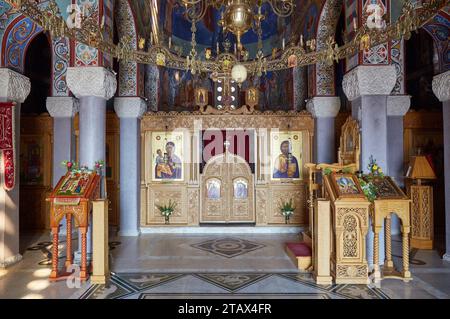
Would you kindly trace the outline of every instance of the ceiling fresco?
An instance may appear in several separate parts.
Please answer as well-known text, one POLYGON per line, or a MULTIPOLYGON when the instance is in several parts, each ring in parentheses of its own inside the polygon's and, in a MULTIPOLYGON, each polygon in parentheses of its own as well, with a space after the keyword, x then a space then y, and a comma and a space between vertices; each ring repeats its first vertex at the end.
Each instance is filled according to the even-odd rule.
MULTIPOLYGON (((263 49, 266 55, 270 54, 273 47, 281 47, 282 40, 284 37, 287 44, 291 39, 298 40, 300 34, 303 34, 306 39, 311 38, 315 35, 319 15, 323 4, 325 0, 296 0, 296 5, 294 13, 291 17, 283 18, 278 17, 272 10, 268 3, 263 5, 262 10, 267 18, 262 22, 263 40, 263 49)), ((159 0, 159 27, 162 34, 166 37, 171 36, 173 44, 184 48, 184 53, 188 53, 190 49, 191 35, 191 23, 184 15, 185 8, 176 0, 159 0)), ((221 43, 226 39, 230 41, 233 45, 236 41, 235 36, 229 32, 225 37, 218 24, 222 12, 211 7, 207 11, 203 19, 197 23, 196 41, 199 48, 216 48, 216 43, 219 41, 221 50, 223 50, 221 43)), ((151 0, 135 0, 129 1, 137 21, 138 28, 141 35, 148 37, 150 31, 150 25, 151 21, 149 8, 151 0)), ((242 38, 242 42, 246 49, 250 52, 250 56, 256 54, 258 38, 257 34, 253 30, 249 30, 242 38)))

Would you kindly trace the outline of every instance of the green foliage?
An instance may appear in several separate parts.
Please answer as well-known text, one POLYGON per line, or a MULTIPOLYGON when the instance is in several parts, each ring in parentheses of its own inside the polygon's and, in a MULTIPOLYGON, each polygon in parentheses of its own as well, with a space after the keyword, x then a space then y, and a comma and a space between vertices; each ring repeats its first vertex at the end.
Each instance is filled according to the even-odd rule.
POLYGON ((168 204, 160 205, 156 205, 156 206, 161 213, 161 214, 165 216, 169 216, 172 215, 172 214, 175 209, 177 205, 177 204, 175 201, 169 200, 168 204))
POLYGON ((332 172, 333 171, 329 168, 325 168, 324 170, 323 168, 323 175, 330 175, 332 172))
POLYGON ((283 213, 290 212, 294 212, 295 208, 293 204, 293 202, 292 198, 287 202, 282 202, 280 208, 281 212, 283 213))

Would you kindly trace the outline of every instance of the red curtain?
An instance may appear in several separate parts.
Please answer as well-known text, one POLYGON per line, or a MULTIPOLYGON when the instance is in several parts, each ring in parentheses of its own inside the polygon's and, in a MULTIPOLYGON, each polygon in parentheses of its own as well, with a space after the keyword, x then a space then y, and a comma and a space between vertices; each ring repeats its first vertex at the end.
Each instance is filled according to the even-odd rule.
POLYGON ((210 130, 202 131, 201 154, 203 167, 212 157, 225 153, 225 141, 230 142, 229 149, 230 153, 243 157, 254 171, 255 156, 254 152, 255 146, 255 130, 218 130, 210 130))
POLYGON ((15 172, 14 149, 14 129, 13 125, 14 117, 14 103, 0 103, 0 148, 2 161, 1 162, 2 166, 1 169, 3 185, 5 189, 10 190, 14 188, 15 182, 15 172))

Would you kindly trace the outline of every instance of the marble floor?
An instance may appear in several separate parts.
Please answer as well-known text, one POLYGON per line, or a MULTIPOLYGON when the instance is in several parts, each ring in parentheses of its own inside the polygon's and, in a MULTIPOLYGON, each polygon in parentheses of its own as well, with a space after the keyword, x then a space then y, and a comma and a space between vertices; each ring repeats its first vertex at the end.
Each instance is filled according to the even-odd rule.
MULTIPOLYGON (((94 299, 117 298, 132 299, 163 298, 258 298, 332 299, 353 298, 375 299, 398 298, 402 299, 419 298, 450 298, 450 263, 442 261, 435 251, 411 250, 411 269, 414 280, 408 283, 392 279, 386 279, 377 287, 370 285, 339 285, 317 286, 309 273, 299 273, 284 251, 284 243, 299 240, 297 234, 239 234, 221 235, 145 234, 137 238, 125 237, 114 237, 110 239, 110 257, 112 276, 108 286, 79 283, 75 280, 50 283, 48 277, 50 270, 51 246, 49 234, 23 236, 21 241, 23 260, 14 266, 0 272, 0 298, 73 298, 94 299)), ((395 252, 400 250, 400 241, 394 241, 394 262, 401 263, 400 259, 395 252)), ((60 260, 64 261, 64 256, 60 255, 60 260)))

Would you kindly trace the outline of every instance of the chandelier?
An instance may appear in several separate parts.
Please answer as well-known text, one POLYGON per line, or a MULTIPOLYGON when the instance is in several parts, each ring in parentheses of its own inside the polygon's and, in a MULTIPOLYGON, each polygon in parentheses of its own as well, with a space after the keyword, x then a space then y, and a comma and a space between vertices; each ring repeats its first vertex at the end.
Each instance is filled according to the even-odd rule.
POLYGON ((291 15, 295 6, 292 0, 208 0, 179 0, 185 8, 186 15, 190 21, 200 21, 206 13, 206 9, 210 6, 222 11, 221 17, 219 24, 223 29, 224 33, 229 32, 233 33, 237 39, 237 47, 240 52, 242 50, 241 37, 252 28, 256 30, 261 27, 261 22, 266 18, 262 11, 262 7, 264 3, 269 3, 274 13, 281 17, 287 17, 291 15))
MULTIPOLYGON (((221 76, 226 75, 230 77, 234 74, 234 82, 241 83, 246 77, 247 73, 260 76, 264 72, 275 71, 321 63, 332 64, 336 61, 350 57, 358 52, 396 39, 409 38, 412 31, 417 30, 431 19, 448 4, 448 0, 430 0, 418 6, 409 1, 405 2, 402 13, 395 24, 387 24, 379 20, 371 20, 355 31, 354 37, 339 47, 332 37, 319 50, 315 39, 305 39, 301 36, 297 43, 291 43, 281 48, 274 48, 279 54, 265 57, 262 51, 262 39, 261 22, 265 19, 260 10, 264 3, 269 3, 275 14, 282 17, 291 15, 294 7, 293 0, 178 0, 185 8, 187 17, 192 23, 192 32, 191 51, 187 57, 183 57, 181 51, 172 49, 161 41, 152 41, 148 47, 145 39, 139 39, 138 49, 134 49, 130 35, 123 36, 117 44, 105 38, 106 31, 103 20, 96 11, 84 13, 70 25, 64 19, 55 0, 49 0, 46 7, 41 6, 34 0, 4 0, 13 6, 14 10, 28 16, 54 38, 63 37, 82 43, 120 60, 145 64, 159 65, 178 70, 189 70, 194 73, 206 73, 221 76), (200 59, 197 53, 195 37, 196 23, 203 17, 210 6, 220 9, 223 14, 220 22, 225 32, 233 32, 240 43, 240 37, 252 28, 258 34, 258 51, 254 59, 249 60, 244 48, 240 46, 232 53, 229 46, 224 45, 225 51, 217 53, 215 57, 206 55, 206 59, 200 59)), ((155 34, 152 38, 157 39, 160 34, 155 34)))

